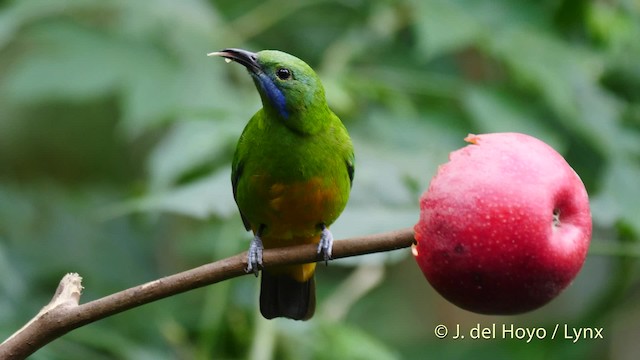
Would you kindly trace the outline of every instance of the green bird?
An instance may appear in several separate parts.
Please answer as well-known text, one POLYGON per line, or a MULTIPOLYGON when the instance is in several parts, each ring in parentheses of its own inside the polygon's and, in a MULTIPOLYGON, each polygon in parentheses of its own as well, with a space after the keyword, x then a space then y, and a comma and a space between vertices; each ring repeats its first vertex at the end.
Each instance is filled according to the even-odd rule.
MULTIPOLYGON (((328 107, 321 81, 313 69, 300 59, 280 51, 266 50, 255 53, 240 49, 230 48, 208 54, 224 57, 227 62, 234 61, 246 67, 253 80, 260 95, 263 107, 251 118, 240 136, 233 160, 231 178, 234 196, 246 229, 253 231, 254 237, 249 247, 247 271, 257 273, 262 266, 262 249, 313 243, 326 261, 331 258, 333 239, 329 227, 340 215, 347 203, 354 175, 354 154, 352 142, 342 122, 328 107)), ((303 265, 272 267, 262 271, 260 298, 260 310, 265 319, 284 317, 299 320, 307 320, 313 316, 315 309, 315 262, 303 265)))

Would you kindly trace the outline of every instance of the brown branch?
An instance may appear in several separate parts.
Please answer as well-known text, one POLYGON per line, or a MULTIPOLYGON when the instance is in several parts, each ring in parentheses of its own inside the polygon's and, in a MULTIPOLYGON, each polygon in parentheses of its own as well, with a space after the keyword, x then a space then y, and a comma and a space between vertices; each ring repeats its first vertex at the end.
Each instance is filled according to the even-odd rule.
MULTIPOLYGON (((246 252, 237 255, 140 285, 84 304, 79 305, 80 294, 82 289, 81 278, 78 274, 68 274, 63 277, 53 298, 34 318, 0 345, 0 359, 23 359, 50 342, 74 329, 135 307, 177 294, 246 274, 246 252)), ((409 247, 414 243, 413 229, 403 229, 386 233, 334 241, 332 254, 334 259, 371 253, 387 251, 409 247)), ((302 245, 293 247, 264 250, 263 259, 265 267, 280 265, 297 264, 320 261, 314 245, 302 245)))

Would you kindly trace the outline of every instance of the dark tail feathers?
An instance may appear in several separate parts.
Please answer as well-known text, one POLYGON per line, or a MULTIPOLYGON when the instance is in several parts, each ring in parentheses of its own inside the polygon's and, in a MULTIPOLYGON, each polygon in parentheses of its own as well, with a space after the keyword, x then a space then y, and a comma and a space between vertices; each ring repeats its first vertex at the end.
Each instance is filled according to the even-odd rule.
POLYGON ((270 319, 278 317, 284 317, 296 320, 308 320, 313 316, 315 309, 315 281, 313 276, 305 282, 299 282, 285 274, 279 274, 275 275, 263 270, 261 280, 260 303, 260 310, 262 314, 266 319, 270 319))

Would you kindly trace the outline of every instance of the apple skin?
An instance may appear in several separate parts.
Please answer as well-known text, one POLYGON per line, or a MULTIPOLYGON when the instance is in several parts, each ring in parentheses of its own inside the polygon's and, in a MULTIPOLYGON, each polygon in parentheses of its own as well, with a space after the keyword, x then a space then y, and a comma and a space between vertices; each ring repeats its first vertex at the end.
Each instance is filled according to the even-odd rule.
POLYGON ((421 218, 414 228, 417 243, 413 249, 415 259, 429 282, 444 298, 464 309, 483 314, 506 315, 527 312, 543 306, 554 298, 572 282, 584 263, 590 242, 592 227, 588 196, 582 181, 561 155, 548 145, 534 137, 517 133, 470 135, 464 140, 471 144, 451 153, 449 162, 440 166, 429 187, 420 200, 421 218))

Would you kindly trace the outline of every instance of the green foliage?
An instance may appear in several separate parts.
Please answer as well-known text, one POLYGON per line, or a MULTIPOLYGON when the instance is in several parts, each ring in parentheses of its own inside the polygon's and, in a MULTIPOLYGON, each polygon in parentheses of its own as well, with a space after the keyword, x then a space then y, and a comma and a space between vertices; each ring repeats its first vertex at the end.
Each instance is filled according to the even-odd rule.
POLYGON ((283 49, 304 59, 317 70, 326 87, 329 103, 343 120, 354 140, 358 165, 350 203, 332 230, 340 238, 411 226, 418 218, 417 198, 448 153, 464 145, 462 140, 468 132, 520 131, 540 138, 562 152, 585 182, 591 197, 595 229, 592 249, 582 274, 560 298, 535 313, 512 318, 478 317, 448 305, 427 285, 407 250, 337 261, 318 270, 319 314, 309 323, 263 322, 257 314, 256 280, 248 276, 151 304, 73 331, 35 354, 33 359, 199 359, 220 358, 291 359, 500 358, 623 358, 639 348, 627 334, 637 332, 640 315, 637 296, 640 219, 640 3, 631 0, 613 1, 400 0, 396 1, 258 0, 221 1, 15 0, 1 3, 0 14, 0 337, 5 338, 21 326, 47 302, 64 272, 75 271, 84 276, 85 301, 245 250, 250 236, 244 231, 232 198, 228 172, 235 142, 247 120, 261 105, 245 70, 205 56, 208 52, 227 47, 283 49), (605 340, 574 343, 547 340, 533 344, 498 339, 487 342, 437 340, 432 331, 437 324, 469 326, 494 322, 551 328, 556 323, 604 328, 605 340), (346 281, 364 284, 367 265, 382 271, 384 278, 358 293, 346 281))

